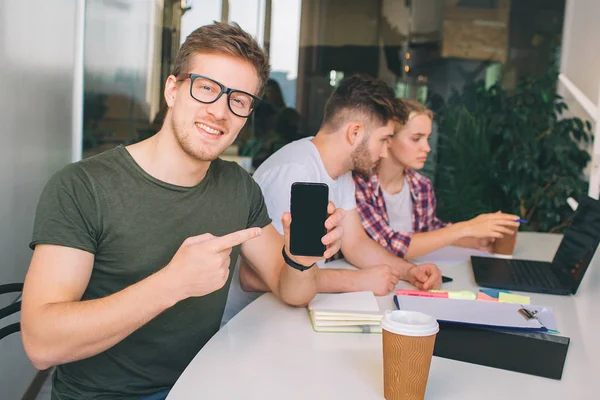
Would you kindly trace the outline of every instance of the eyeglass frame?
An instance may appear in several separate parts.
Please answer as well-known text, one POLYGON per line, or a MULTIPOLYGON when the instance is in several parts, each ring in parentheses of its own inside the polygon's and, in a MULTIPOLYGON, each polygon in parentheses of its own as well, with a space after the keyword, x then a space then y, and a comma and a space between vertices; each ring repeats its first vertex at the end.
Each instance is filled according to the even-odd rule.
POLYGON ((241 118, 249 118, 255 110, 257 105, 263 100, 249 93, 242 90, 230 88, 215 80, 209 77, 203 75, 192 73, 181 73, 176 76, 176 81, 183 81, 189 78, 190 80, 190 96, 195 100, 201 103, 206 104, 212 104, 218 101, 224 93, 227 95, 227 104, 230 111, 235 115, 241 118), (193 94, 193 84, 195 79, 199 78, 206 79, 217 84, 220 88, 220 92, 213 101, 203 101, 196 98, 193 94), (253 101, 253 106, 249 114, 245 116, 237 114, 231 107, 230 98, 232 92, 237 92, 245 94, 251 97, 253 101))

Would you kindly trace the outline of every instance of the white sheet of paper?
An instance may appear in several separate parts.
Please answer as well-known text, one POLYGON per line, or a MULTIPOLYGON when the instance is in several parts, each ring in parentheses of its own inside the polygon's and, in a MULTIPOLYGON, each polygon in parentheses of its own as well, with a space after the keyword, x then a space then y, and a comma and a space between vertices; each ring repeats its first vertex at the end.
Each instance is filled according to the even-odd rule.
POLYGON ((525 306, 527 310, 534 310, 539 312, 536 316, 541 323, 549 330, 558 331, 558 327, 553 311, 552 307, 545 306, 531 305, 525 306))
MULTIPOLYGON (((400 310, 418 311, 422 312, 442 321, 447 321, 472 324, 500 327, 535 329, 544 328, 537 319, 525 319, 518 311, 522 306, 518 304, 487 302, 482 301, 419 297, 413 296, 397 296, 400 310)), ((524 306, 528 309, 534 309, 535 306, 524 306)), ((551 309, 544 313, 547 315, 552 313, 551 309)), ((546 325, 549 330, 553 328, 546 325)))

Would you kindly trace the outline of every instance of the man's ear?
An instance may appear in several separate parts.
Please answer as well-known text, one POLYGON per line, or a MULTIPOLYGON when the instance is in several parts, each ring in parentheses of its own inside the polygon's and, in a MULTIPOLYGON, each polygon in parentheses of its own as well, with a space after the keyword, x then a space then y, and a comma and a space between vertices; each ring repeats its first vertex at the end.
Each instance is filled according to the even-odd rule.
POLYGON ((176 96, 178 92, 178 89, 176 77, 172 75, 170 75, 167 79, 165 86, 164 92, 164 96, 168 107, 172 107, 174 104, 176 96))
POLYGON ((352 121, 346 125, 346 130, 345 134, 347 142, 353 147, 358 144, 361 143, 365 134, 365 130, 364 125, 360 122, 356 121, 352 121))

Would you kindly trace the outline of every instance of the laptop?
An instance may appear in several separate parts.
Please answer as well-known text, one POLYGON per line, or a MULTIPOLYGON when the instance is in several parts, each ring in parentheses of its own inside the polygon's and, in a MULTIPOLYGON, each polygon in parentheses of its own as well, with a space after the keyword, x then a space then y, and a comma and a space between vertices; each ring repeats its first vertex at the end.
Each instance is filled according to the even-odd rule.
POLYGON ((476 282, 483 287, 562 295, 575 294, 594 255, 600 241, 600 201, 584 196, 580 202, 574 216, 565 233, 552 262, 546 262, 474 256, 470 256, 476 282))

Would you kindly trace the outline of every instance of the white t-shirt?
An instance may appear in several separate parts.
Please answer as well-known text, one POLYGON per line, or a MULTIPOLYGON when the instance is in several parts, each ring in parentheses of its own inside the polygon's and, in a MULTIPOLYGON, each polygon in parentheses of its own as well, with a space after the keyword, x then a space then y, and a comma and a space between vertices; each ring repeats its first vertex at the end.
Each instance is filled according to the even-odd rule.
MULTIPOLYGON (((352 210, 356 208, 355 187, 351 172, 346 173, 336 179, 332 179, 327 172, 318 151, 310 137, 298 140, 285 146, 268 158, 255 172, 253 176, 255 180, 261 188, 272 223, 279 233, 283 234, 281 219, 283 213, 290 210, 291 187, 294 182, 326 183, 329 187, 329 200, 334 202, 337 208, 352 210)), ((260 296, 263 293, 256 293, 244 292, 241 288, 239 280, 239 262, 234 271, 223 318, 222 325, 227 322, 247 305, 260 296)))
POLYGON ((350 171, 335 179, 331 178, 327 172, 319 153, 312 141, 312 137, 293 142, 285 146, 270 157, 257 169, 253 176, 255 180, 261 188, 270 217, 275 228, 282 234, 281 215, 290 210, 291 185, 296 182, 326 183, 329 187, 329 200, 334 202, 337 208, 342 208, 346 210, 352 210, 356 208, 355 191, 355 185, 350 171))
POLYGON ((389 194, 382 186, 382 191, 391 228, 397 232, 407 233, 413 231, 413 225, 412 216, 413 204, 409 186, 405 176, 402 190, 395 194, 389 194))

